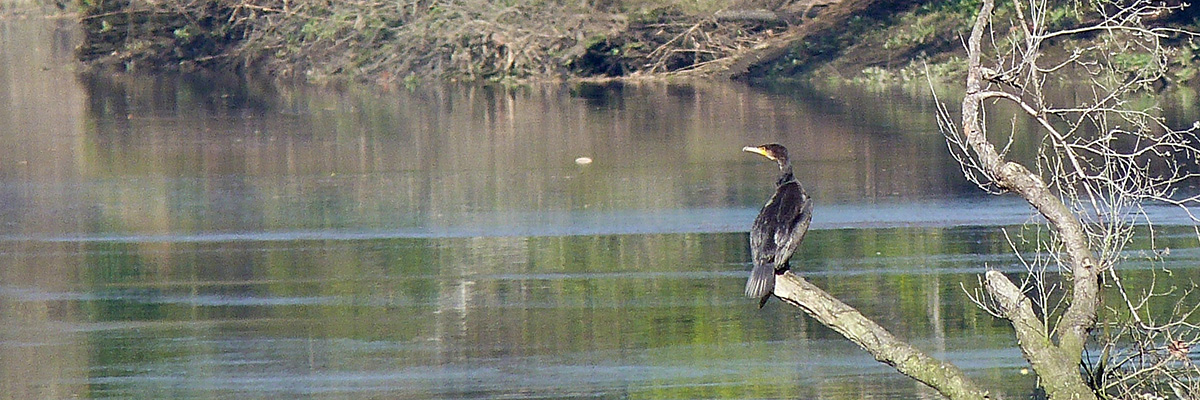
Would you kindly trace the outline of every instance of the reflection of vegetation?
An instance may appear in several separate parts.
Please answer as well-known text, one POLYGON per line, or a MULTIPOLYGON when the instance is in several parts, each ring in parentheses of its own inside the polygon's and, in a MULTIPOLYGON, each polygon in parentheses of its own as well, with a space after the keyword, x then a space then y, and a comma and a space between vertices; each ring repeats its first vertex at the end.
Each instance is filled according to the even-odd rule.
MULTIPOLYGON (((88 280, 101 287, 118 284, 133 292, 156 286, 157 296, 131 296, 120 305, 126 311, 93 317, 146 321, 221 321, 235 327, 252 325, 273 337, 408 343, 394 357, 400 366, 419 367, 442 363, 471 363, 489 359, 539 359, 588 365, 623 365, 648 369, 649 382, 629 387, 631 398, 802 396, 859 392, 837 384, 798 389, 776 372, 757 370, 774 364, 775 351, 754 343, 824 340, 836 335, 787 313, 755 312, 754 304, 739 296, 747 254, 745 234, 665 234, 647 235, 265 242, 244 246, 233 243, 173 246, 170 270, 147 275, 137 247, 101 244, 95 251, 107 273, 89 276, 88 280), (276 305, 204 305, 211 296, 227 299, 277 299, 276 305), (201 302, 192 306, 160 304, 158 297, 172 293, 201 302), (706 373, 692 377, 672 371, 687 367, 698 371, 727 370, 719 385, 706 373), (248 261, 241 268, 228 268, 232 260, 248 261), (421 343, 439 343, 434 351, 421 343)), ((939 339, 1002 335, 1007 327, 980 322, 980 309, 966 306, 957 283, 970 277, 940 271, 975 264, 954 254, 993 254, 1002 249, 996 237, 970 229, 814 230, 796 268, 894 326, 906 337, 939 339)), ((219 357, 211 347, 155 344, 104 336, 98 348, 122 353, 104 355, 97 364, 156 364, 169 354, 189 354, 198 360, 219 357)), ((181 331, 159 330, 158 335, 222 335, 222 329, 181 331)), ((828 357, 829 349, 813 348, 794 357, 828 357)))
MULTIPOLYGON (((97 298, 82 301, 81 310, 88 320, 103 322, 138 321, 154 321, 169 320, 174 318, 163 305, 155 301, 158 290, 147 288, 139 288, 136 284, 145 283, 150 275, 143 258, 136 246, 122 243, 99 243, 89 247, 83 262, 85 266, 83 279, 91 288, 89 292, 97 298), (126 285, 134 285, 129 288, 121 288, 126 285)), ((143 337, 114 335, 104 331, 89 335, 92 342, 91 365, 116 366, 112 371, 114 375, 127 376, 136 373, 132 365, 146 364, 159 362, 175 353, 152 345, 148 346, 143 337)))
POLYGON ((153 297, 157 291, 149 289, 141 290, 130 290, 116 289, 122 284, 145 282, 149 276, 147 266, 136 246, 123 243, 98 243, 88 250, 85 260, 84 281, 92 285, 99 298, 88 302, 85 309, 96 321, 132 321, 161 319, 165 316, 160 306, 151 301, 145 301, 153 297))
MULTIPOLYGON (((955 191, 960 182, 947 179, 948 158, 922 156, 943 146, 938 137, 919 133, 931 129, 910 118, 919 106, 897 100, 876 111, 824 105, 812 100, 779 98, 727 87, 626 86, 617 97, 601 103, 572 97, 569 91, 549 87, 518 90, 450 86, 398 93, 395 102, 360 93, 326 94, 296 93, 285 101, 262 101, 247 93, 228 95, 230 104, 220 104, 222 89, 190 89, 191 83, 130 81, 95 83, 80 171, 87 177, 107 181, 95 189, 107 215, 121 215, 124 227, 139 232, 209 232, 245 228, 247 220, 269 231, 316 229, 383 230, 408 227, 477 229, 478 225, 519 225, 524 222, 562 223, 572 211, 649 210, 757 205, 763 196, 756 178, 761 170, 744 158, 732 149, 764 140, 751 123, 734 117, 698 118, 698 110, 743 110, 744 118, 768 120, 786 136, 774 139, 802 145, 805 160, 818 160, 803 175, 821 202, 889 196, 924 196, 955 191), (873 128, 865 133, 816 115, 828 112, 850 113, 873 128), (584 168, 571 162, 583 154, 597 160, 584 168), (251 102, 263 110, 246 111, 251 102), (877 157, 883 151, 896 157, 877 157)), ((878 94, 835 89, 857 103, 871 102, 878 94)), ((811 92, 814 98, 829 98, 828 93, 811 92)))

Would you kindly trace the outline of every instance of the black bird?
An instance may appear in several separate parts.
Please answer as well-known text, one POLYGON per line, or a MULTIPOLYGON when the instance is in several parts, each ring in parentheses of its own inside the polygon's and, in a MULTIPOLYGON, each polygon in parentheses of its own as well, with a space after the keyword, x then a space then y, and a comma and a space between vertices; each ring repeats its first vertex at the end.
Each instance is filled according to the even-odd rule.
POLYGON ((776 184, 776 191, 762 209, 753 223, 750 233, 750 244, 754 267, 745 289, 746 296, 760 299, 759 307, 762 307, 772 294, 775 284, 775 275, 782 273, 790 267, 788 262, 803 239, 811 221, 812 207, 811 200, 793 174, 787 149, 779 144, 773 143, 754 147, 744 147, 743 151, 759 154, 777 162, 781 172, 776 184))

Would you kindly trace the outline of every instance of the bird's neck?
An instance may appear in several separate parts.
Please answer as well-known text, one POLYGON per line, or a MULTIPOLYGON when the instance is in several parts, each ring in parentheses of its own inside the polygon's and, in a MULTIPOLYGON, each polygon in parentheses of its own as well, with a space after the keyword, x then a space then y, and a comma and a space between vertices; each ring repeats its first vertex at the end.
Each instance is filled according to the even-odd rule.
POLYGON ((781 186, 792 181, 796 181, 790 164, 784 164, 780 166, 781 174, 777 182, 777 186, 781 186))

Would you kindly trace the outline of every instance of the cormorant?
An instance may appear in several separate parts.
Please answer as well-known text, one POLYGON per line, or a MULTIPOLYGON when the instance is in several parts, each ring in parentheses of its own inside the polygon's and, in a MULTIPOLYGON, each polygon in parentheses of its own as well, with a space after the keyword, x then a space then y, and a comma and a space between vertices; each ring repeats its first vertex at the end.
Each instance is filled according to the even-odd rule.
POLYGON ((775 275, 784 272, 790 267, 788 261, 803 239, 810 224, 812 209, 811 200, 793 174, 787 150, 783 145, 772 143, 754 147, 744 147, 743 151, 759 154, 777 162, 781 172, 776 184, 776 191, 762 209, 753 223, 750 233, 750 244, 754 267, 745 289, 745 296, 760 299, 759 305, 760 309, 773 293, 775 282, 775 275))

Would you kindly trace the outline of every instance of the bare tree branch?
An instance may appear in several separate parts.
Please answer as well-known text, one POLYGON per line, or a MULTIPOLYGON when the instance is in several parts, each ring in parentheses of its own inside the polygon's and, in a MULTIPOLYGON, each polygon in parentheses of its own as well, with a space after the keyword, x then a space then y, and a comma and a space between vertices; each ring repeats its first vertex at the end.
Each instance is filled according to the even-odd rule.
MULTIPOLYGON (((1200 304, 1177 302, 1171 316, 1153 316, 1159 301, 1180 301, 1191 296, 1196 285, 1183 289, 1154 280, 1139 292, 1125 284, 1116 266, 1131 255, 1124 248, 1135 238, 1135 227, 1146 226, 1152 247, 1156 235, 1145 205, 1150 201, 1174 205, 1196 222, 1194 229, 1200 241, 1200 221, 1190 208, 1200 205, 1200 194, 1181 195, 1177 189, 1200 174, 1195 162, 1200 159, 1200 122, 1187 129, 1172 129, 1153 106, 1136 108, 1134 98, 1163 80, 1168 56, 1161 41, 1183 33, 1173 29, 1146 27, 1144 19, 1179 10, 1181 6, 1147 0, 1089 0, 1066 5, 1045 0, 1013 0, 1008 30, 994 25, 995 0, 984 0, 967 39, 967 76, 960 123, 935 95, 937 124, 966 179, 991 194, 1015 193, 1027 201, 1045 220, 1025 225, 1017 236, 1004 235, 1028 273, 1016 284, 999 271, 987 271, 966 297, 992 315, 1011 321, 1020 347, 1050 399, 1092 399, 1114 395, 1124 398, 1169 393, 1193 393, 1200 384, 1200 371, 1186 355, 1200 339, 1200 329, 1188 321, 1200 311, 1200 304), (1079 73, 1081 90, 1068 105, 1055 104, 1045 89, 1051 75, 1079 73), (1030 122, 1038 135, 1034 160, 1009 160, 1019 122, 1030 122), (1051 28, 1049 13, 1064 11, 1091 18, 1089 23, 1058 30, 1051 28), (989 108, 1011 113, 1010 131, 989 137, 987 119, 989 108), (1070 41, 1069 51, 1043 66, 1042 62, 1047 40, 1070 41), (1111 286, 1120 292, 1121 302, 1101 307, 1101 276, 1111 276, 1111 286), (1105 337, 1098 345, 1086 346, 1094 337, 1105 337)), ((955 399, 987 396, 949 363, 932 359, 802 279, 789 273, 778 278, 775 294, 861 346, 879 360, 955 399)), ((1170 252, 1152 251, 1156 260, 1170 252)))
POLYGON ((808 315, 841 334, 869 352, 878 360, 894 367, 900 372, 929 386, 950 399, 988 399, 988 393, 980 389, 956 366, 933 358, 907 343, 898 339, 889 332, 854 309, 797 275, 788 272, 777 277, 774 294, 782 300, 804 310, 808 315))
POLYGON ((1144 207, 1148 201, 1174 205, 1195 222, 1200 221, 1189 207, 1200 206, 1200 195, 1178 196, 1179 186, 1199 175, 1193 161, 1200 159, 1199 123, 1182 130, 1169 127, 1154 106, 1138 108, 1130 99, 1162 81, 1168 58, 1162 41, 1175 36, 1195 34, 1172 28, 1149 28, 1145 20, 1182 9, 1185 5, 1139 0, 1122 1, 1096 0, 1071 4, 1099 17, 1079 26, 1054 31, 1048 24, 1048 11, 1064 5, 1041 0, 1013 0, 1014 28, 1003 34, 993 25, 994 0, 984 0, 967 42, 968 73, 960 126, 953 123, 944 107, 939 106, 938 121, 953 156, 959 161, 968 180, 991 193, 1015 192, 1030 203, 1047 220, 1053 242, 1044 242, 1037 234, 1032 249, 1061 267, 1069 285, 1061 296, 1052 296, 1043 269, 1021 258, 1030 272, 1019 288, 997 271, 988 271, 981 285, 984 292, 971 298, 991 313, 1011 321, 1022 348, 1050 398, 1090 398, 1110 390, 1125 396, 1187 389, 1191 371, 1164 360, 1163 354, 1189 349, 1198 333, 1180 336, 1196 307, 1178 307, 1162 324, 1150 314, 1150 303, 1164 299, 1176 300, 1191 293, 1151 285, 1138 293, 1124 284, 1114 267, 1128 255, 1122 249, 1133 240, 1135 224, 1146 224, 1153 242, 1154 228, 1144 207), (1007 160, 1006 151, 995 151, 984 122, 988 107, 1000 99, 1017 106, 1019 118, 1033 122, 1044 135, 1032 171, 1024 164, 1007 160), (1107 272, 1122 298, 1122 308, 1104 308, 1116 319, 1103 322, 1105 332, 1117 332, 1101 345, 1102 355, 1085 384, 1077 369, 1101 310, 1099 281, 1107 272), (1050 74, 1081 72, 1092 99, 1066 106, 1056 105, 1046 97, 1044 87, 1050 74), (1040 64, 1046 40, 1076 40, 1077 47, 1047 67, 1040 64))

